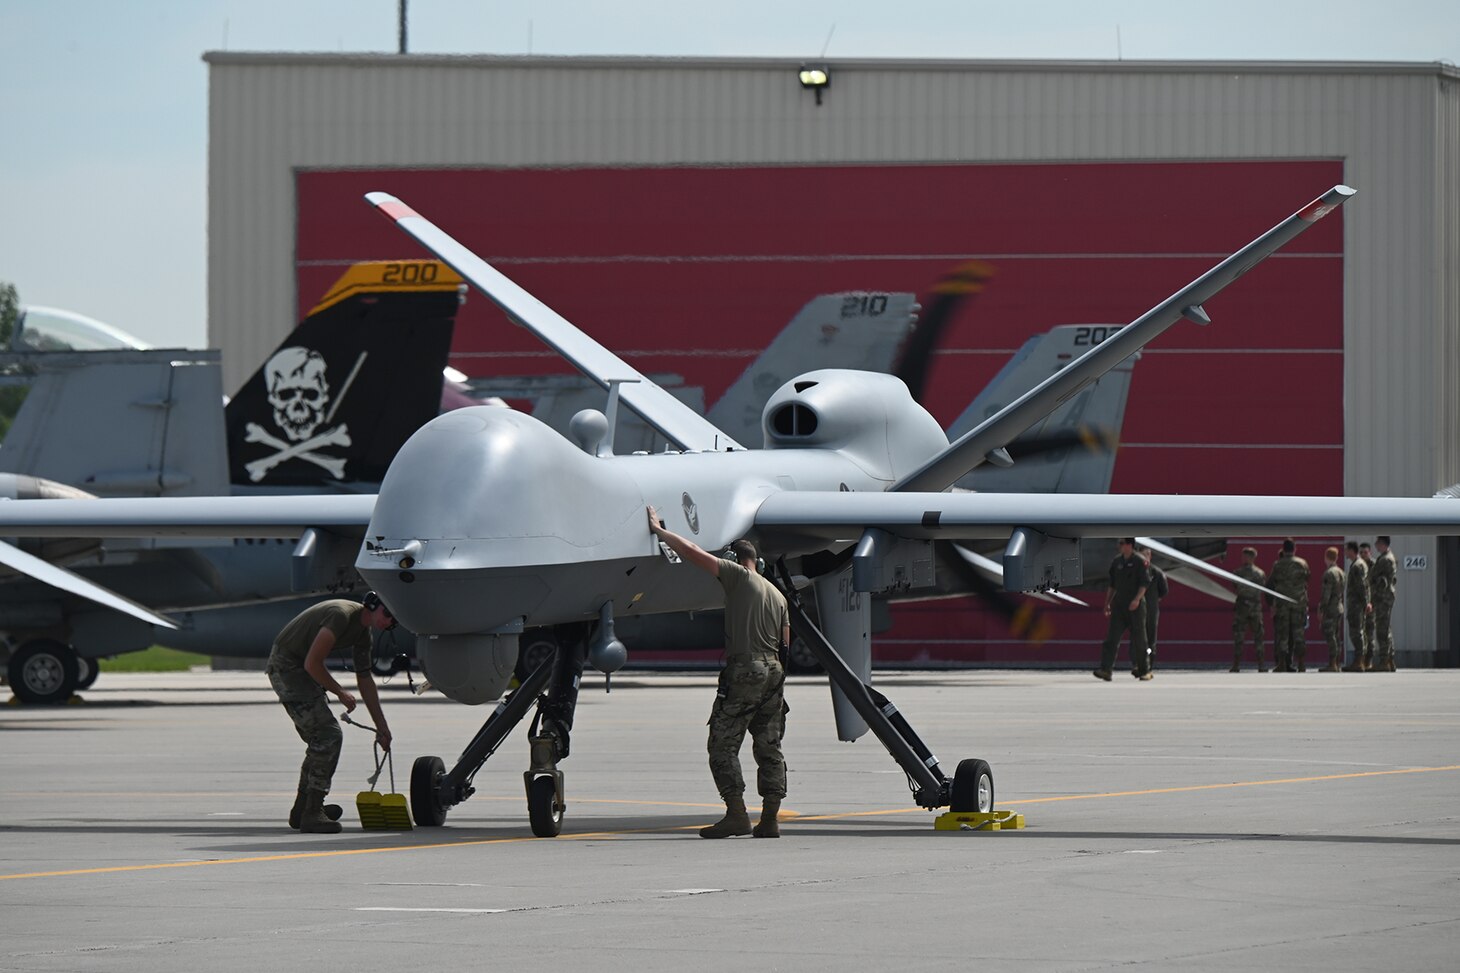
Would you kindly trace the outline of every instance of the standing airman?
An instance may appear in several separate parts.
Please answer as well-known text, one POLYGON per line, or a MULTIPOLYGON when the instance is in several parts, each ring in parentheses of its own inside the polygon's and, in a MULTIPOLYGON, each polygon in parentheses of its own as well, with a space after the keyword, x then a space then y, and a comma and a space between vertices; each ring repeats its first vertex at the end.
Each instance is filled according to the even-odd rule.
POLYGON ((1397 585, 1397 559, 1390 549, 1390 538, 1384 534, 1376 538, 1376 545, 1379 552, 1370 575, 1371 596, 1375 623, 1375 641, 1372 648, 1373 656, 1372 671, 1395 671, 1394 644, 1391 624, 1397 585))
MULTIPOLYGON (((1262 593, 1254 588, 1243 585, 1237 587, 1233 626, 1234 654, 1230 672, 1240 672, 1243 646, 1246 634, 1250 632, 1254 641, 1258 672, 1267 672, 1263 657, 1264 631, 1262 593)), ((1260 586, 1265 586, 1266 574, 1254 563, 1258 552, 1252 547, 1245 547, 1242 551, 1242 563, 1234 573, 1245 580, 1260 586)))
POLYGON ((1295 554, 1295 542, 1290 538, 1283 542, 1281 553, 1268 578, 1268 586, 1277 594, 1291 600, 1275 599, 1273 614, 1275 638, 1275 672, 1306 671, 1304 631, 1308 616, 1308 583, 1311 573, 1308 562, 1295 554))
POLYGON ((1319 671, 1330 672, 1340 672, 1343 654, 1344 590, 1344 571, 1338 566, 1339 550, 1335 547, 1330 547, 1325 550, 1326 569, 1322 577, 1320 608, 1322 630, 1329 653, 1329 663, 1319 671))
POLYGON ((1353 662, 1343 670, 1347 672, 1364 672, 1369 668, 1371 647, 1368 637, 1368 627, 1371 623, 1373 608, 1370 598, 1369 567, 1367 561, 1361 556, 1359 544, 1350 540, 1345 547, 1351 563, 1346 578, 1346 602, 1349 636, 1354 652, 1353 662))
MULTIPOLYGON (((1369 671, 1372 667, 1374 661, 1373 656, 1377 645, 1375 616, 1372 610, 1364 617, 1365 646, 1364 671, 1369 671)), ((1360 556, 1365 563, 1369 581, 1369 601, 1373 602, 1374 558, 1371 546, 1368 542, 1360 542, 1359 547, 1360 556)))
POLYGON ((1152 562, 1152 549, 1147 546, 1141 546, 1138 550, 1146 566, 1151 581, 1145 597, 1146 613, 1145 629, 1146 643, 1146 672, 1153 672, 1156 652, 1159 617, 1159 601, 1169 594, 1169 583, 1164 572, 1152 562))
POLYGON ((1107 636, 1103 644, 1099 667, 1093 673, 1096 678, 1110 682, 1119 644, 1126 629, 1130 631, 1132 674, 1142 680, 1152 679, 1146 666, 1148 662, 1145 640, 1145 596, 1150 581, 1145 562, 1135 553, 1133 537, 1119 539, 1118 555, 1111 564, 1104 608, 1104 612, 1109 620, 1107 636))

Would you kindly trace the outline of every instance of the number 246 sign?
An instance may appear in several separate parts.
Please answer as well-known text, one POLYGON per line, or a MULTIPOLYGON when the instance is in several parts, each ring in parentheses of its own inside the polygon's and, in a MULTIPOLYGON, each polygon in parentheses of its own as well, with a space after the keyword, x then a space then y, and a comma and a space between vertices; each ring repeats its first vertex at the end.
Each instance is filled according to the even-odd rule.
POLYGON ((1403 559, 1403 566, 1405 570, 1427 570, 1428 566, 1428 559, 1426 555, 1406 555, 1403 559))

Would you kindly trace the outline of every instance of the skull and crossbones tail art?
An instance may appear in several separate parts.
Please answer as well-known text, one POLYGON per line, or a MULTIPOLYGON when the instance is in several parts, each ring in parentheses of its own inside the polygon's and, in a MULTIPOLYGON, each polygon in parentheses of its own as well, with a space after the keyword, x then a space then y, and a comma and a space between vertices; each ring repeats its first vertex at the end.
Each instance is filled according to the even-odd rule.
POLYGON ((309 462, 324 469, 337 479, 343 479, 346 458, 326 455, 320 451, 325 446, 348 447, 352 442, 345 422, 316 435, 316 430, 326 424, 334 410, 327 411, 331 399, 326 360, 318 351, 292 345, 278 351, 265 366, 267 399, 273 411, 273 421, 285 438, 274 436, 256 422, 245 425, 245 442, 265 444, 276 452, 245 465, 251 480, 257 483, 282 462, 295 458, 309 462))

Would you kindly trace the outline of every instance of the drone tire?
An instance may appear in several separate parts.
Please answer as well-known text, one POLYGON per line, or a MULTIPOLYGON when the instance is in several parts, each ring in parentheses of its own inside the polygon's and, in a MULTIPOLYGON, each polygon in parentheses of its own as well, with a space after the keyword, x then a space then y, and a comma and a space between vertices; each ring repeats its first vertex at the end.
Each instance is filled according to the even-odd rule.
POLYGON ((952 789, 950 811, 966 813, 975 812, 988 813, 994 810, 994 783, 990 765, 982 759, 965 759, 960 762, 955 773, 952 789))
POLYGON ((444 763, 440 757, 427 755, 418 757, 412 766, 410 789, 412 815, 416 825, 424 827, 439 827, 445 823, 447 809, 441 805, 437 783, 439 779, 445 772, 444 763))
POLYGON ((534 777, 527 787, 529 819, 533 834, 537 837, 555 837, 560 834, 563 816, 563 810, 558 806, 555 778, 548 775, 534 777))

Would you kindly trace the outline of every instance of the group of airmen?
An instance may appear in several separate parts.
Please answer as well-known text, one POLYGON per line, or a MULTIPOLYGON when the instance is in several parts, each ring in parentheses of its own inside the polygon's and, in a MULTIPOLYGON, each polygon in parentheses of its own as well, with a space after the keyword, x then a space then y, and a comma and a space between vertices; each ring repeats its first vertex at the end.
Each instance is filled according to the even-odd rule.
MULTIPOLYGON (((1350 565, 1346 573, 1339 565, 1339 548, 1327 547, 1319 607, 1322 630, 1329 654, 1328 664, 1318 671, 1336 672, 1395 671, 1394 644, 1391 622, 1397 587, 1397 559, 1390 549, 1389 536, 1376 537, 1377 558, 1368 542, 1347 542, 1346 550, 1350 565), (1354 654, 1351 664, 1344 666, 1343 626, 1346 618, 1354 654)), ((1263 602, 1272 607, 1274 631, 1274 672, 1306 671, 1305 631, 1309 617, 1308 586, 1311 572, 1307 561, 1296 555, 1293 540, 1284 541, 1278 560, 1267 574, 1256 565, 1257 549, 1248 546, 1242 550, 1243 563, 1234 574, 1268 591, 1245 586, 1238 587, 1233 624, 1234 653, 1230 672, 1241 670, 1244 643, 1249 635, 1254 643, 1258 672, 1266 672, 1263 653, 1263 602)))

